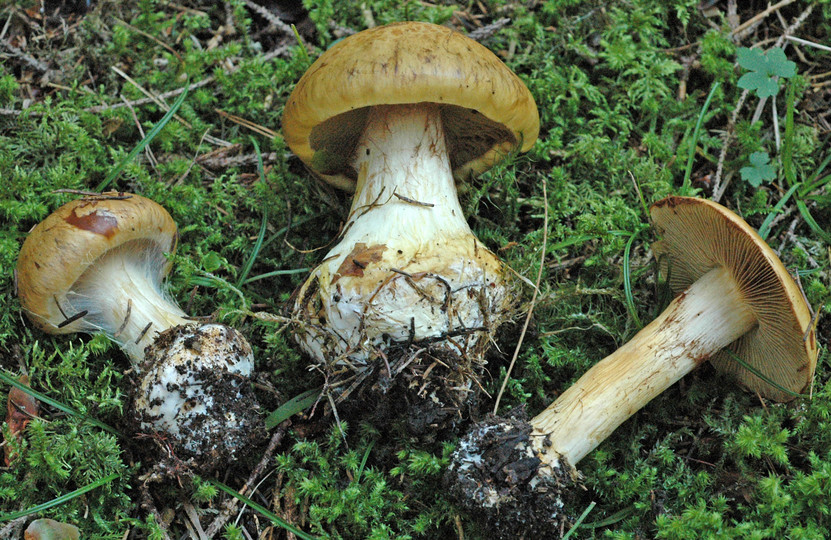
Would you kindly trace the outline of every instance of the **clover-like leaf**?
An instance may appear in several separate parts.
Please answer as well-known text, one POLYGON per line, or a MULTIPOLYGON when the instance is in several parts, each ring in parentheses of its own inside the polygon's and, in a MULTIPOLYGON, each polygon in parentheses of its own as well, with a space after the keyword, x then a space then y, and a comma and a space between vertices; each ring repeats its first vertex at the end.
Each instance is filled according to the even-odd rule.
POLYGON ((783 49, 778 47, 770 49, 767 53, 768 69, 771 74, 784 78, 788 78, 793 77, 796 73, 796 66, 795 62, 788 60, 783 49))
POLYGON ((778 82, 769 76, 759 72, 749 72, 742 76, 737 83, 740 88, 746 89, 751 91, 755 90, 757 97, 762 98, 775 96, 779 90, 778 82))
POLYGON ((737 63, 749 71, 741 77, 737 83, 739 87, 750 91, 754 91, 759 98, 771 97, 777 95, 779 88, 778 80, 773 77, 789 78, 796 74, 796 64, 787 58, 782 48, 773 48, 765 53, 759 49, 741 48, 737 51, 737 63))
POLYGON ((770 158, 767 152, 762 151, 752 153, 749 159, 751 165, 742 168, 740 172, 742 179, 749 182, 753 186, 758 188, 763 182, 773 180, 776 176, 775 168, 770 163, 770 158))

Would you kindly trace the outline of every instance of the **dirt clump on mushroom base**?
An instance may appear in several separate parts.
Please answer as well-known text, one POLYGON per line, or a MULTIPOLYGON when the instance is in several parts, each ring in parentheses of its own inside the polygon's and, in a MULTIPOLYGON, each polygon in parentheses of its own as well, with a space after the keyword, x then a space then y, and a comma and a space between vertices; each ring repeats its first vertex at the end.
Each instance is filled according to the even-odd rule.
POLYGON ((486 355, 498 328, 512 317, 516 285, 504 264, 472 236, 447 240, 448 249, 428 251, 428 247, 403 243, 396 249, 354 248, 347 254, 335 253, 316 269, 291 302, 291 317, 295 322, 295 337, 312 360, 312 366, 324 376, 324 392, 328 393, 340 413, 348 416, 351 409, 364 415, 378 407, 381 419, 406 418, 410 423, 410 435, 419 437, 453 425, 460 419, 468 417, 466 409, 481 391, 486 355), (356 401, 356 408, 349 408, 347 401, 356 401))
POLYGON ((467 359, 452 354, 432 344, 415 343, 392 346, 387 355, 389 370, 383 360, 376 361, 373 367, 359 374, 362 381, 351 394, 343 393, 338 395, 336 407, 341 418, 347 419, 354 416, 386 429, 402 427, 408 437, 415 437, 424 443, 433 442, 448 429, 453 429, 462 421, 478 410, 481 379, 484 370, 482 365, 471 365, 467 359))
POLYGON ((266 435, 259 417, 259 407, 249 380, 253 365, 253 355, 250 345, 237 330, 218 324, 189 324, 176 326, 160 333, 157 339, 145 349, 145 360, 138 368, 132 391, 133 413, 129 420, 135 432, 149 436, 155 441, 153 461, 158 460, 159 454, 155 447, 162 447, 161 455, 186 464, 201 472, 210 471, 228 464, 229 459, 242 460, 266 435), (167 444, 168 437, 176 441, 175 447, 167 444), (156 436, 156 429, 164 429, 164 435, 156 436))
MULTIPOLYGON (((344 354, 341 347, 328 343, 339 338, 330 331, 321 331, 319 326, 310 334, 323 350, 341 352, 325 354, 327 361, 314 360, 312 367, 324 375, 324 390, 332 399, 323 402, 334 403, 340 418, 347 419, 353 415, 381 426, 404 425, 407 435, 428 442, 435 440, 445 429, 453 429, 462 421, 477 415, 487 365, 498 363, 499 352, 490 347, 497 338, 501 342, 507 327, 513 328, 511 316, 514 311, 508 303, 513 295, 503 293, 514 288, 500 286, 498 295, 484 286, 466 288, 448 284, 437 276, 432 276, 440 287, 427 287, 419 277, 420 290, 426 293, 422 299, 420 312, 436 312, 435 328, 444 325, 441 332, 433 336, 417 338, 406 323, 397 335, 368 335, 362 324, 360 338, 355 341, 364 347, 352 349, 353 354, 344 354), (463 303, 468 312, 477 311, 483 316, 471 318, 469 313, 465 318, 480 323, 470 327, 463 326, 453 306, 463 303), (493 310, 494 302, 500 304, 500 309, 493 310), (492 309, 498 316, 488 314, 492 309)), ((392 276, 408 282, 407 276, 391 272, 392 276)), ((302 335, 304 325, 298 325, 298 335, 302 335)))
POLYGON ((564 460, 545 463, 531 444, 532 427, 528 422, 524 408, 518 408, 503 417, 490 415, 475 424, 459 442, 444 477, 444 482, 452 499, 462 507, 497 539, 546 538, 561 533, 573 519, 564 513, 575 492, 572 488, 578 479, 573 467, 564 460), (548 473, 541 473, 541 469, 548 469, 548 473))

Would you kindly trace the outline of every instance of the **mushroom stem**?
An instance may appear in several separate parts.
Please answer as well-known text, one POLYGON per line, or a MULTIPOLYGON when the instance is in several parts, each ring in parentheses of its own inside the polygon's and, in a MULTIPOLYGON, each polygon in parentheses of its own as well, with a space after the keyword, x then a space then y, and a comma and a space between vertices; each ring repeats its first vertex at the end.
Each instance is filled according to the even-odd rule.
MULTIPOLYGON (((369 110, 366 126, 354 152, 353 168, 359 172, 356 191, 343 236, 301 289, 295 309, 299 319, 310 322, 299 335, 301 343, 315 359, 340 360, 347 356, 357 366, 371 360, 386 341, 417 342, 427 339, 436 347, 444 347, 460 357, 488 341, 510 303, 504 267, 497 257, 478 243, 464 217, 456 192, 438 105, 426 103, 413 105, 378 106, 369 110)), ((480 354, 471 354, 475 362, 481 362, 480 354)))
POLYGON ((158 334, 173 327, 190 323, 181 309, 162 292, 161 281, 167 261, 159 249, 154 246, 138 249, 136 245, 126 244, 107 253, 78 280, 66 297, 73 313, 87 311, 83 322, 89 326, 88 331, 102 331, 119 344, 136 367, 143 361, 145 348, 156 340, 158 334))
POLYGON ((396 238, 406 239, 419 249, 430 249, 429 244, 441 238, 473 237, 459 204, 446 146, 444 132, 438 106, 434 104, 379 106, 370 109, 366 127, 357 145, 353 166, 360 174, 342 244, 366 243, 373 244, 396 238))
POLYGON ((651 400, 718 351, 733 342, 756 326, 756 316, 743 297, 738 285, 727 269, 718 266, 704 275, 673 300, 665 310, 631 340, 591 368, 550 406, 532 420, 532 443, 542 460, 551 464, 563 457, 572 467, 604 440, 622 423, 651 400))

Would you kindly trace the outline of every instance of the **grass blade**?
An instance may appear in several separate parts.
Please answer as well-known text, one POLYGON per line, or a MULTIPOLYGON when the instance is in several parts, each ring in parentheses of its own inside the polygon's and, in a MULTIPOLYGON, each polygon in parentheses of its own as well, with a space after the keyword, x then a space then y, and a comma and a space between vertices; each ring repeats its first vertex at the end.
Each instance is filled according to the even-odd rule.
POLYGON ((14 512, 8 514, 0 515, 0 522, 9 521, 22 517, 38 513, 66 502, 83 495, 88 492, 104 485, 116 479, 120 476, 118 473, 113 473, 88 485, 36 506, 27 509, 14 512))
POLYGON ((256 503, 250 499, 240 494, 226 485, 214 479, 207 480, 216 487, 228 494, 234 497, 250 508, 256 511, 270 520, 276 525, 285 529, 293 533, 299 538, 306 540, 317 540, 317 538, 297 528, 262 506, 256 503))
POLYGON ((720 82, 715 82, 711 88, 700 113, 693 133, 693 138, 686 166, 684 178, 681 191, 681 195, 689 195, 691 190, 691 172, 700 131, 701 125, 708 109, 711 101, 716 91, 720 87, 720 82))
POLYGON ((775 206, 774 208, 768 215, 760 227, 758 233, 762 239, 766 239, 770 232, 770 228, 775 218, 781 211, 784 206, 801 184, 796 184, 789 189, 775 206))
POLYGON ((617 523, 627 518, 635 512, 635 506, 629 506, 599 521, 584 524, 584 528, 593 528, 606 527, 617 523))
POLYGON ((246 279, 251 270, 258 255, 262 247, 267 226, 268 220, 268 208, 265 206, 263 213, 261 224, 257 239, 250 255, 237 281, 236 287, 240 288, 243 284, 247 283, 246 279))
POLYGON ((321 393, 322 388, 316 388, 302 393, 288 401, 273 411, 265 420, 265 425, 268 430, 272 429, 288 418, 312 405, 317 400, 321 393))
POLYGON ((758 370, 746 362, 734 352, 728 349, 722 349, 727 352, 730 358, 735 361, 741 366, 760 379, 771 386, 784 393, 791 396, 805 398, 809 397, 808 395, 799 393, 785 388, 780 385, 763 374, 758 370))
POLYGON ((184 90, 164 116, 133 149, 111 172, 97 187, 96 191, 103 191, 122 171, 158 134, 166 125, 175 114, 184 101, 188 93, 189 86, 187 83, 184 90))
POLYGON ((243 283, 243 285, 259 280, 264 279, 271 277, 283 275, 289 275, 309 272, 312 268, 306 267, 302 268, 281 270, 277 270, 258 275, 247 279, 243 283))
POLYGON ((358 470, 355 475, 355 482, 359 483, 363 472, 365 469, 367 461, 371 451, 375 444, 375 439, 369 443, 369 444, 365 451, 361 462, 358 470))
POLYGON ((634 241, 644 228, 640 228, 631 235, 625 246, 623 264, 623 275, 625 299, 627 309, 634 320, 639 330, 643 326, 639 317, 632 293, 631 276, 630 259, 631 249, 634 241))
POLYGON ((593 500, 589 505, 578 518, 573 525, 569 530, 562 538, 562 540, 566 540, 571 537, 574 531, 578 529, 583 521, 596 505, 596 504, 593 500))
POLYGON ((19 389, 38 400, 44 403, 73 416, 80 418, 124 440, 125 436, 115 429, 98 420, 83 414, 69 406, 53 399, 48 396, 21 383, 4 371, 0 371, 0 381, 6 383, 19 389))
MULTIPOLYGON (((809 179, 803 183, 804 189, 800 190, 800 195, 804 197, 827 183, 831 179, 831 175, 821 176, 826 167, 831 163, 831 153, 829 153, 820 164, 810 179, 809 179)), ((831 137, 825 139, 822 144, 824 148, 828 147, 829 140, 831 137)))
MULTIPOLYGON (((268 207, 265 206, 258 236, 251 254, 244 267, 236 284, 236 287, 239 288, 244 284, 263 245, 266 230, 268 221, 268 207)), ((252 137, 252 142, 254 146, 257 158, 258 166, 258 171, 260 182, 264 184, 264 168, 261 151, 256 141, 252 137)))
POLYGON ((546 252, 551 253, 560 249, 591 240, 596 239, 600 237, 600 235, 594 234, 584 234, 580 235, 574 235, 563 241, 558 243, 549 245, 546 252))
POLYGON ((797 199, 796 204, 803 218, 810 228, 827 243, 831 245, 831 235, 822 228, 815 220, 804 202, 797 199))

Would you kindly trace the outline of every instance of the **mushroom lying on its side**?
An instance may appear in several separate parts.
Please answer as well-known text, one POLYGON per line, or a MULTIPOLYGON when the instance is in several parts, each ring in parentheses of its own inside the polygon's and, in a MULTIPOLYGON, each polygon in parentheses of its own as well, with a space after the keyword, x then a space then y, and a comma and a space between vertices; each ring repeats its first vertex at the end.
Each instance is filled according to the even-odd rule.
POLYGON ((544 411, 527 423, 494 419, 475 427, 460 443, 447 475, 460 502, 499 523, 507 538, 515 538, 519 530, 528 534, 543 534, 558 530, 563 494, 576 474, 574 466, 635 412, 708 358, 717 369, 733 375, 747 388, 775 401, 788 401, 810 383, 816 363, 817 347, 811 313, 802 293, 773 251, 746 222, 725 208, 708 200, 671 196, 651 206, 652 219, 662 240, 652 245, 676 297, 659 316, 622 347, 595 365, 544 411), (735 355, 775 384, 770 384, 731 358, 735 355))
POLYGON ((195 458, 200 466, 211 467, 239 454, 259 432, 257 406, 249 381, 253 368, 253 354, 247 340, 235 330, 220 324, 196 324, 162 291, 162 282, 172 266, 165 254, 176 250, 178 231, 170 215, 158 204, 141 196, 121 193, 106 193, 99 196, 77 200, 60 207, 32 230, 20 250, 17 266, 17 290, 23 310, 34 324, 47 333, 102 332, 118 343, 132 362, 139 379, 134 405, 142 430, 158 433, 175 442, 174 447, 195 458))
POLYGON ((325 257, 296 295, 291 312, 297 323, 297 340, 328 378, 332 388, 351 377, 359 381, 374 371, 388 383, 397 376, 409 377, 409 386, 452 416, 477 388, 475 380, 482 368, 484 352, 500 324, 506 320, 514 300, 505 265, 476 238, 465 220, 454 185, 486 170, 511 152, 528 150, 537 138, 539 120, 536 105, 526 86, 494 54, 480 44, 448 28, 431 24, 410 22, 374 28, 346 38, 331 47, 306 71, 286 103, 282 131, 291 149, 323 180, 356 193, 340 241, 325 257))

